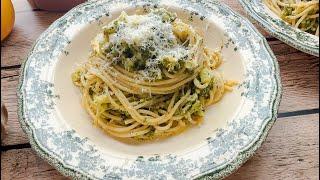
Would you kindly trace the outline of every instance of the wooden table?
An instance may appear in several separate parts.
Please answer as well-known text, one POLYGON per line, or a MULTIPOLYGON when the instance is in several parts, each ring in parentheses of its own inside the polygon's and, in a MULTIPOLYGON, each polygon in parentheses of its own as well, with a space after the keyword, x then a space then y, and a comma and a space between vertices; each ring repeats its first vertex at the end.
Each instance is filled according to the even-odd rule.
MULTIPOLYGON (((280 107, 278 118, 268 137, 256 154, 235 173, 226 179, 319 179, 319 92, 319 62, 318 58, 301 52, 287 45, 276 39, 257 26, 256 26, 265 36, 278 59, 280 66, 283 89, 283 95, 280 107)), ((46 162, 37 156, 35 152, 31 149, 28 140, 20 127, 17 117, 17 104, 16 89, 19 77, 19 71, 21 63, 26 57, 32 45, 38 37, 50 24, 63 15, 63 13, 55 13, 31 9, 26 0, 13 0, 16 13, 15 27, 12 33, 1 45, 1 97, 7 107, 9 115, 8 125, 6 137, 1 144, 1 178, 6 179, 67 179, 46 162)), ((224 0, 225 3, 241 14, 245 16, 243 9, 236 0, 224 0)))

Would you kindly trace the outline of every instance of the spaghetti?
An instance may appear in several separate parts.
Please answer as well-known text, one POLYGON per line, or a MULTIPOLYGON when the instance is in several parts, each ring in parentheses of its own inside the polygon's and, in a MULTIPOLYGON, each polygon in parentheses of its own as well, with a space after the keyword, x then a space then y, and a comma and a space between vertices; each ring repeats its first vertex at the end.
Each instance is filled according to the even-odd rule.
POLYGON ((264 0, 264 2, 275 14, 288 23, 294 27, 298 28, 303 31, 310 33, 314 35, 319 36, 319 0, 264 0))
POLYGON ((124 12, 116 19, 104 27, 102 32, 98 34, 92 42, 92 52, 87 62, 76 69, 72 76, 72 82, 81 89, 83 105, 92 118, 94 124, 100 127, 108 134, 117 138, 142 141, 167 137, 181 132, 192 125, 201 123, 206 107, 220 100, 225 92, 230 90, 235 83, 231 81, 224 81, 221 75, 216 70, 222 62, 220 51, 214 51, 204 47, 202 37, 190 26, 184 23, 173 14, 163 9, 156 9, 144 15, 135 15, 129 16, 124 12))

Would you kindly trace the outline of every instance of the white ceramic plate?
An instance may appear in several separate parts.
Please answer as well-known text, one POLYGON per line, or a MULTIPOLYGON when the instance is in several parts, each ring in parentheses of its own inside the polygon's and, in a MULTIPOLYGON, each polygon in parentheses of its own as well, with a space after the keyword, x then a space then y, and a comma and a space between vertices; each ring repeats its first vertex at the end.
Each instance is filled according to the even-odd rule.
POLYGON ((268 32, 280 40, 297 49, 306 53, 319 57, 319 37, 306 32, 304 32, 297 28, 293 27, 274 14, 261 0, 239 0, 249 16, 255 20, 268 32))
POLYGON ((155 1, 137 1, 131 2, 124 0, 118 1, 103 0, 99 1, 90 1, 76 7, 52 24, 38 39, 23 66, 18 92, 19 98, 19 117, 22 127, 28 135, 31 144, 37 153, 65 175, 77 178, 102 179, 191 179, 203 177, 221 178, 230 174, 249 158, 261 144, 275 120, 280 100, 281 92, 278 64, 265 39, 252 25, 249 21, 241 17, 226 6, 214 1, 201 1, 193 2, 185 0, 155 1), (98 128, 93 126, 90 118, 81 106, 80 92, 73 84, 70 76, 76 66, 80 63, 86 61, 90 48, 90 42, 102 26, 117 17, 121 11, 125 11, 129 14, 133 14, 137 9, 164 7, 173 12, 177 13, 179 18, 192 25, 205 36, 205 44, 213 49, 224 45, 222 52, 224 61, 219 70, 223 73, 225 78, 239 81, 240 85, 235 88, 233 92, 226 94, 222 101, 214 105, 207 110, 203 124, 198 127, 191 128, 182 134, 160 141, 145 144, 135 145, 124 144, 107 136, 98 128))

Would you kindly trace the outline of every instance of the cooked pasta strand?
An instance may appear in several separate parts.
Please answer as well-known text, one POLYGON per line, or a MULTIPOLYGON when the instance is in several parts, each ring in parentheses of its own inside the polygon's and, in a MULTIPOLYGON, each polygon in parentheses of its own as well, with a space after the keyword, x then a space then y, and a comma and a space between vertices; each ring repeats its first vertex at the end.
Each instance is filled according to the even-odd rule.
POLYGON ((271 10, 278 16, 285 21, 291 25, 296 28, 299 28, 300 30, 308 32, 314 35, 319 36, 319 0, 263 0, 263 1, 269 8, 271 10))
MULTIPOLYGON (((72 82, 81 90, 83 106, 92 118, 94 124, 110 135, 117 138, 143 141, 167 137, 181 132, 191 126, 200 123, 206 107, 220 100, 225 92, 231 91, 236 82, 232 81, 224 81, 223 77, 216 70, 222 62, 221 50, 215 51, 203 46, 203 38, 190 26, 184 23, 168 12, 160 9, 145 15, 128 16, 122 12, 120 17, 105 27, 103 33, 97 35, 92 44, 93 51, 84 65, 79 66, 72 75, 72 82), (158 28, 162 29, 148 39, 148 46, 136 45, 149 38, 144 37, 138 41, 136 35, 150 26, 149 35, 158 28), (135 25, 129 30, 137 32, 128 36, 124 33, 117 32, 115 25, 121 23, 124 29, 129 25, 132 20, 135 25), (141 20, 145 23, 147 27, 135 28, 141 20), (161 18, 158 24, 153 23, 161 18), (163 39, 155 43, 155 39, 163 39), (155 50, 158 53, 152 54, 155 50), (161 16, 166 12, 166 16, 161 16), (136 39, 131 39, 134 35, 136 39)), ((143 37, 149 34, 142 32, 143 37)))

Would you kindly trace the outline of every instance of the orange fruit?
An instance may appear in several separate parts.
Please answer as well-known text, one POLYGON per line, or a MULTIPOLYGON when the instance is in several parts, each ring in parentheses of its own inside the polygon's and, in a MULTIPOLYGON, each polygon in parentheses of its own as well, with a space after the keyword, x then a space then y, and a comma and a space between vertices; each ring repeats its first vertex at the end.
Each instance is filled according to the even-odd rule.
POLYGON ((14 9, 12 4, 11 0, 1 0, 1 41, 7 37, 9 35, 13 28, 15 17, 14 9))

